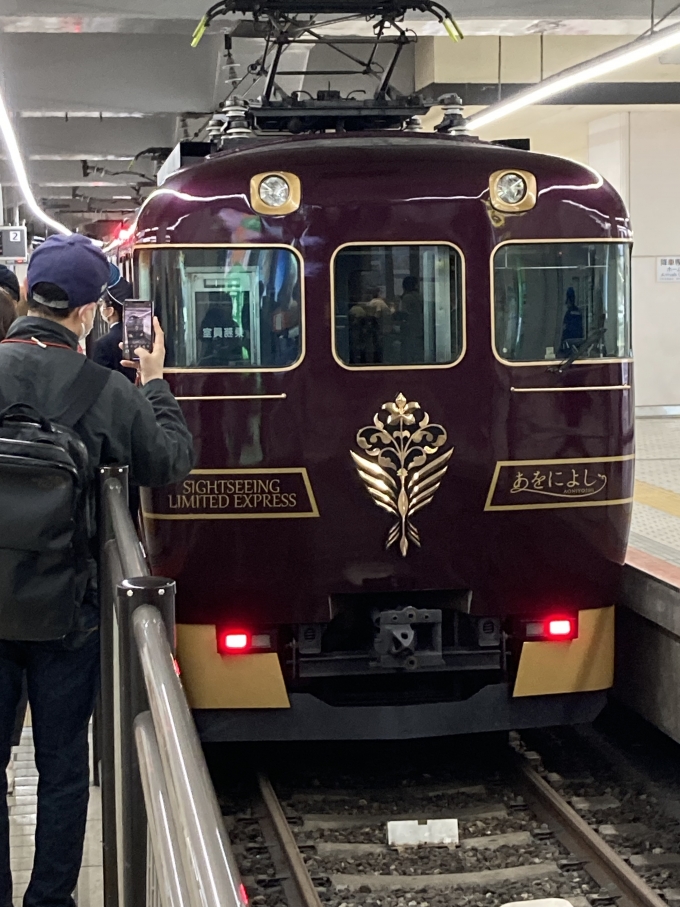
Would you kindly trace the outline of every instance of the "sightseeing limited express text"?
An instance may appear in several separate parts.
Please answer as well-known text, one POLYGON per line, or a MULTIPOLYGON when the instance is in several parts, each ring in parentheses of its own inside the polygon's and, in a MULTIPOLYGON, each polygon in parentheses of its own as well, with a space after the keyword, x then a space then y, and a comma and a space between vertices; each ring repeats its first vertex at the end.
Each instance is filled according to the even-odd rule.
POLYGON ((224 479, 188 479, 184 481, 181 493, 168 495, 168 502, 170 510, 220 510, 229 508, 234 510, 285 509, 294 509, 297 505, 297 492, 282 492, 280 479, 276 478, 267 479, 245 478, 226 478, 224 479))

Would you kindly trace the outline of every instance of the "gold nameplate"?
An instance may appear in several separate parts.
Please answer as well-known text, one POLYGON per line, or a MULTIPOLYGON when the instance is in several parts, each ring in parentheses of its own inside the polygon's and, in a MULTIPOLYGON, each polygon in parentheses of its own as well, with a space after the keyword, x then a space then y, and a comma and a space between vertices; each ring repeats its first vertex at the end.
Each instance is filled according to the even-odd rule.
POLYGON ((501 461, 497 463, 486 502, 485 511, 498 511, 579 507, 610 506, 631 503, 633 499, 629 492, 632 488, 632 475, 634 455, 597 458, 579 458, 513 461, 501 461))
POLYGON ((319 517, 319 512, 306 468, 288 467, 275 469, 252 468, 248 469, 195 470, 181 483, 153 491, 143 490, 143 516, 148 519, 163 520, 277 519, 319 517), (152 506, 154 512, 147 512, 152 506))

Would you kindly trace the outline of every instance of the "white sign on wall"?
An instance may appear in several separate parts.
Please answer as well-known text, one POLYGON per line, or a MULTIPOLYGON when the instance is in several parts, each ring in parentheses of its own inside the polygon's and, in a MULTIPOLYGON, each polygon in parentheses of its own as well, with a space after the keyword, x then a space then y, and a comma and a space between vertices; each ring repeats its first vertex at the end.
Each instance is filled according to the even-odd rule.
POLYGON ((663 257, 657 258, 657 282, 680 282, 680 256, 675 256, 671 257, 663 257))
POLYGON ((4 226, 0 228, 0 259, 7 260, 26 260, 27 256, 27 232, 26 227, 12 227, 4 226))

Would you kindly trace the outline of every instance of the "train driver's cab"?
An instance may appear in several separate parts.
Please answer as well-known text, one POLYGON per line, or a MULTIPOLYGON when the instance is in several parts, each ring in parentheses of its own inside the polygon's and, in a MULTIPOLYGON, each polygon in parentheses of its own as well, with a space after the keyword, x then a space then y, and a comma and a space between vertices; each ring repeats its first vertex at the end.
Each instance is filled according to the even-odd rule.
POLYGON ((289 368, 302 355, 302 318, 301 267, 298 257, 289 248, 273 247, 245 248, 202 248, 158 247, 138 251, 137 292, 141 298, 152 298, 165 328, 168 347, 167 365, 174 368, 239 370, 289 368))

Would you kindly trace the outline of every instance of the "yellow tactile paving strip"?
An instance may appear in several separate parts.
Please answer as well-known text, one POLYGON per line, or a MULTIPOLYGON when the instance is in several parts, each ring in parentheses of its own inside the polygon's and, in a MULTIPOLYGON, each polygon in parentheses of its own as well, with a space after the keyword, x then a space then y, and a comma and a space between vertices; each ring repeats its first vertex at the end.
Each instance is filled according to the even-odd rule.
POLYGON ((649 506, 667 513, 676 517, 680 517, 680 493, 670 491, 642 481, 636 481, 635 485, 634 498, 635 502, 649 506))

